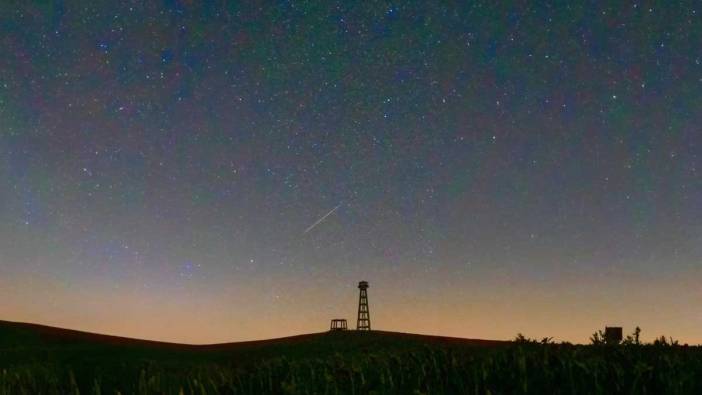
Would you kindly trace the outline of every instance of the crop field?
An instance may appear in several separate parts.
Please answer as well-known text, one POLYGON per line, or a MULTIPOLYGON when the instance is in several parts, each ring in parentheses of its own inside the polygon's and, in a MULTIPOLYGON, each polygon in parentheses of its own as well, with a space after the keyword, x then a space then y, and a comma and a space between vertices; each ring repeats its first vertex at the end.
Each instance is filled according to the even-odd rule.
POLYGON ((499 342, 444 338, 384 332, 360 333, 356 332, 322 333, 266 341, 204 346, 188 346, 131 340, 47 329, 19 324, 0 323, 0 394, 389 394, 698 394, 702 393, 702 349, 696 347, 661 345, 594 346, 499 342))

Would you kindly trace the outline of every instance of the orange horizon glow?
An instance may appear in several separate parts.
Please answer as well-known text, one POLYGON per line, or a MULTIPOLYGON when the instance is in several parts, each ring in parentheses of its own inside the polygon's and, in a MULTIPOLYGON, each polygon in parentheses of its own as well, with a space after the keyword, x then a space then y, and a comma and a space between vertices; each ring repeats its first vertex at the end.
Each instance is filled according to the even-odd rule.
MULTIPOLYGON (((494 276, 487 279, 491 283, 467 282, 465 288, 459 285, 465 278, 444 279, 446 286, 440 294, 422 289, 408 277, 398 279, 385 272, 370 281, 369 298, 373 329, 387 331, 490 340, 512 340, 518 332, 533 338, 552 337, 556 340, 587 344, 592 333, 606 325, 623 327, 626 335, 637 325, 642 328, 642 340, 649 341, 662 335, 671 336, 682 343, 695 344, 702 343, 699 333, 700 320, 693 306, 699 305, 700 292, 695 286, 694 276, 674 276, 655 285, 644 285, 645 279, 622 279, 614 277, 599 281, 598 287, 592 285, 595 278, 581 278, 555 285, 517 283, 494 276), (505 287, 499 291, 494 284, 505 281, 505 287), (396 283, 391 289, 389 281, 396 283)), ((49 278, 28 274, 22 278, 0 279, 0 320, 32 323, 88 332, 140 339, 188 344, 211 344, 276 338, 326 331, 331 318, 347 318, 350 328, 355 328, 357 291, 354 280, 343 290, 322 286, 306 288, 291 280, 287 289, 305 292, 279 295, 278 303, 266 303, 254 285, 236 290, 203 290, 189 295, 189 300, 167 303, 167 295, 147 290, 129 289, 113 292, 87 287, 80 292, 49 278), (246 305, 236 304, 237 300, 248 300, 246 305)))

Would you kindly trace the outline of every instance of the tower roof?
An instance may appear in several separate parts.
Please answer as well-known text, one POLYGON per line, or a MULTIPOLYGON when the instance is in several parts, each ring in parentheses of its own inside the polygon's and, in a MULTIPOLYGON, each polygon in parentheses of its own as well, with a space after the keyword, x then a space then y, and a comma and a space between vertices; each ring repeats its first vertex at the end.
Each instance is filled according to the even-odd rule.
POLYGON ((360 281, 358 287, 360 289, 367 289, 369 286, 368 282, 366 281, 360 281))

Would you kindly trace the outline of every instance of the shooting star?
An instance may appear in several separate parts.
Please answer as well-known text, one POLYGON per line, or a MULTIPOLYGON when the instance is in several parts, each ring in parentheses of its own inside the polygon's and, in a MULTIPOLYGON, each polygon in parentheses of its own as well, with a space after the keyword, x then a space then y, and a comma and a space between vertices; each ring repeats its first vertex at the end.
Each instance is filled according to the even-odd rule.
POLYGON ((306 229, 303 233, 303 235, 307 233, 313 229, 315 227, 322 222, 329 216, 337 210, 342 204, 341 203, 335 207, 325 215, 319 219, 306 229))

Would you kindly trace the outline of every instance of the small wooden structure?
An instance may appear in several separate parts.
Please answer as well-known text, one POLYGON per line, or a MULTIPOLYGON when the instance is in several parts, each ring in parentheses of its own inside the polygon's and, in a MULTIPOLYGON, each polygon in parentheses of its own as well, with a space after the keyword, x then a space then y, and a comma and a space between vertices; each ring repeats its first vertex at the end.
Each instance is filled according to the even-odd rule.
POLYGON ((345 319, 332 319, 331 322, 330 331, 342 331, 347 330, 347 320, 345 319))
POLYGON ((604 338, 606 344, 618 344, 622 342, 623 336, 623 332, 622 327, 605 327, 605 331, 604 338))

